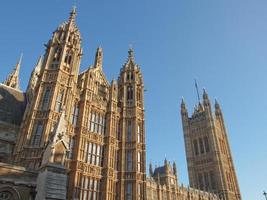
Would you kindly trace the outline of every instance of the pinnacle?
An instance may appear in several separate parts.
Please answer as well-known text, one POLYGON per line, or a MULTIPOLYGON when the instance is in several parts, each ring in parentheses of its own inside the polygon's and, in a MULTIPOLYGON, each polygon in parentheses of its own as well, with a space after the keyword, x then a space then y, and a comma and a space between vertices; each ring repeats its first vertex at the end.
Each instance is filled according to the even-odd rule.
POLYGON ((132 60, 134 59, 134 51, 132 47, 130 46, 129 50, 128 51, 128 58, 132 60))
POLYGON ((70 13, 69 22, 74 22, 75 20, 76 14, 77 16, 76 6, 73 6, 73 7, 70 13))

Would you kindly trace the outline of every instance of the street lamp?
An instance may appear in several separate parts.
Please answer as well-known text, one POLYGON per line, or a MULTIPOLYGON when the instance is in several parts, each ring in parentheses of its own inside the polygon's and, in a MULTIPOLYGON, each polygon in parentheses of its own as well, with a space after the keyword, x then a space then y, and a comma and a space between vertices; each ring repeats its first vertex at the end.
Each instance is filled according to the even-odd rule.
POLYGON ((267 200, 267 194, 264 190, 263 192, 263 196, 264 195, 266 200, 267 200))

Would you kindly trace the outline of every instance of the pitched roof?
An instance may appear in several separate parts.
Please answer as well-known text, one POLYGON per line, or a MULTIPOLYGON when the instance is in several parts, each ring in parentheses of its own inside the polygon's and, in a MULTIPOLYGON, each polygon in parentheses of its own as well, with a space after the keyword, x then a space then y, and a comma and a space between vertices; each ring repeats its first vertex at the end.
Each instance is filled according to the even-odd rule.
POLYGON ((0 84, 0 121, 2 121, 13 124, 17 125, 21 125, 20 124, 22 120, 26 105, 26 100, 25 93, 19 90, 10 87, 3 84, 0 84))

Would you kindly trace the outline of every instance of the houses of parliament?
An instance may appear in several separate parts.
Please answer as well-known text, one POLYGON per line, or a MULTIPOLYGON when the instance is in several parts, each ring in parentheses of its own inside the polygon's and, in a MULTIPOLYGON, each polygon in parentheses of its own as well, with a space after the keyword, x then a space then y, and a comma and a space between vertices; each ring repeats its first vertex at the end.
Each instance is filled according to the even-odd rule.
POLYGON ((150 164, 146 170, 146 142, 145 131, 144 92, 144 82, 141 70, 134 58, 134 50, 129 48, 127 61, 123 65, 117 79, 110 82, 106 79, 102 66, 103 56, 102 48, 97 48, 94 63, 84 71, 80 72, 80 65, 83 53, 81 45, 81 36, 75 21, 77 9, 73 8, 67 21, 59 25, 46 45, 45 54, 40 58, 32 71, 26 91, 21 91, 19 84, 19 72, 21 65, 21 58, 17 63, 14 69, 7 78, 0 86, 0 200, 7 200, 241 200, 240 192, 232 158, 222 112, 217 101, 213 109, 207 93, 203 91, 203 99, 199 101, 192 115, 188 113, 184 99, 181 103, 181 113, 190 186, 186 187, 179 183, 178 174, 175 163, 171 163, 165 159, 162 166, 155 167, 150 164))

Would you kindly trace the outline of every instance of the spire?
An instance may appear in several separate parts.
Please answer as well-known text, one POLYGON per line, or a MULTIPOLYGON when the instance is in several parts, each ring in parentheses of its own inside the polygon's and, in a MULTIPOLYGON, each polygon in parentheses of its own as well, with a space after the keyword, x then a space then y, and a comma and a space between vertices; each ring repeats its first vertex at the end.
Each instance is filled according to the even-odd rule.
POLYGON ((75 19, 77 14, 76 10, 76 6, 73 6, 72 9, 71 13, 70 11, 69 23, 71 23, 75 22, 75 19))
POLYGON ((102 69, 103 59, 103 52, 101 47, 99 46, 97 49, 95 57, 95 65, 94 63, 95 68, 99 68, 102 69))
POLYGON ((6 85, 13 88, 18 89, 19 89, 19 73, 22 60, 23 54, 21 54, 20 58, 15 67, 4 83, 6 85))
POLYGON ((32 70, 30 79, 28 85, 26 93, 27 93, 28 99, 30 102, 33 97, 35 89, 36 86, 38 81, 41 69, 42 61, 43 59, 41 55, 38 59, 38 60, 33 70, 32 70))
POLYGON ((187 110, 185 102, 183 97, 182 96, 181 107, 181 113, 187 115, 187 110))
POLYGON ((184 97, 182 97, 181 106, 181 107, 182 110, 186 110, 186 106, 185 102, 184 97))
POLYGON ((211 110, 211 107, 209 98, 207 93, 204 87, 203 90, 203 103, 204 109, 209 108, 207 109, 211 110))

